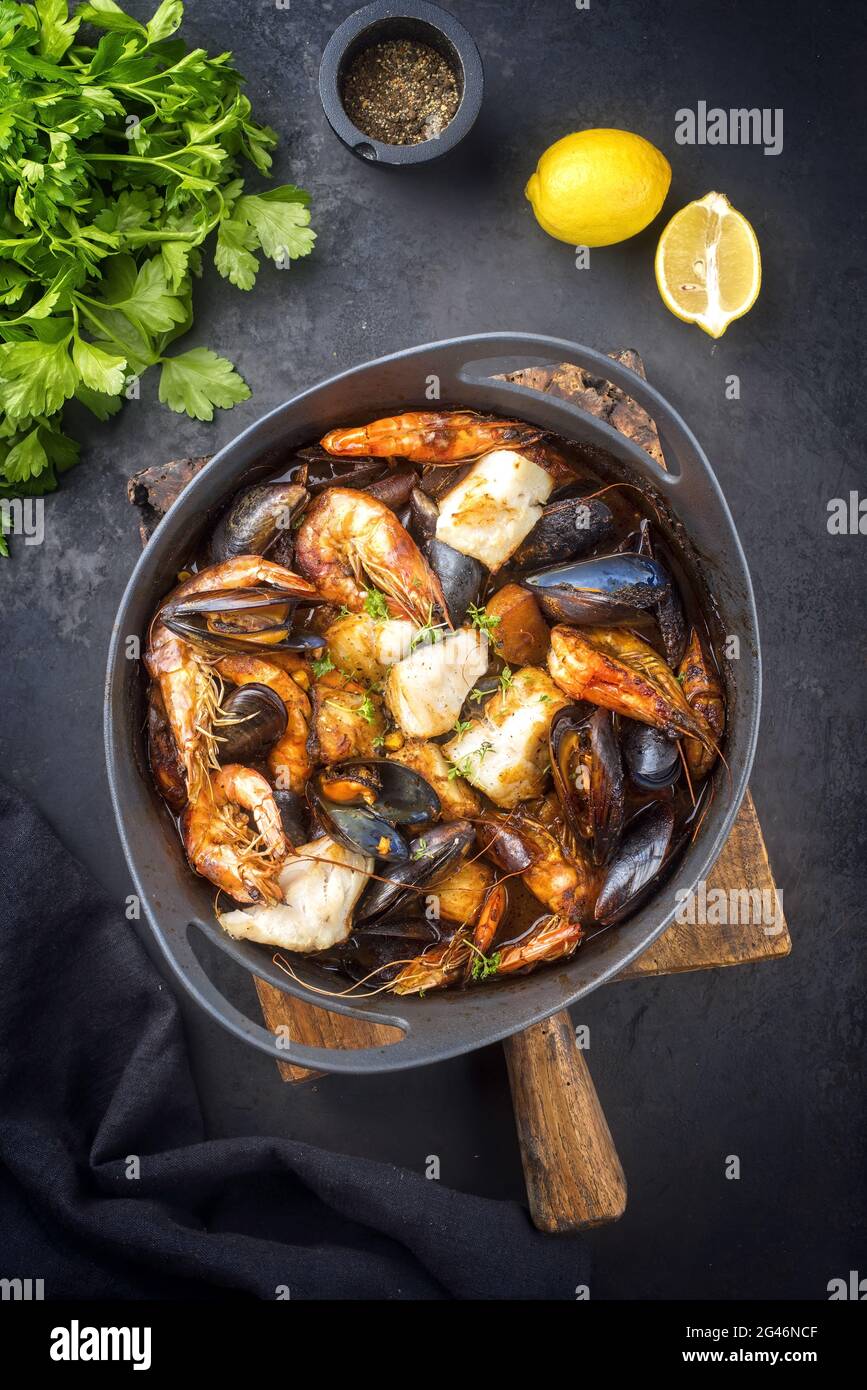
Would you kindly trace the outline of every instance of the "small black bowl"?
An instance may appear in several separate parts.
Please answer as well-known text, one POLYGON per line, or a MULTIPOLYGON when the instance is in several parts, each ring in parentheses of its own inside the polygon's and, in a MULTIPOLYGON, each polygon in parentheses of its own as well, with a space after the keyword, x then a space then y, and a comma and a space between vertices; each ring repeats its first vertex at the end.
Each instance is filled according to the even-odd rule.
POLYGON ((342 142, 358 156, 372 162, 390 166, 412 165, 438 158, 456 146, 473 125, 481 106, 484 82, 482 63, 477 47, 467 30, 451 15, 437 6, 419 0, 415 3, 390 4, 377 0, 350 15, 335 31, 324 50, 319 73, 320 96, 329 123, 342 142), (342 98, 343 84, 347 70, 358 53, 372 45, 396 39, 410 39, 427 44, 442 54, 455 74, 460 92, 460 102, 455 115, 439 136, 433 139, 406 145, 387 144, 374 139, 357 128, 346 114, 342 98))

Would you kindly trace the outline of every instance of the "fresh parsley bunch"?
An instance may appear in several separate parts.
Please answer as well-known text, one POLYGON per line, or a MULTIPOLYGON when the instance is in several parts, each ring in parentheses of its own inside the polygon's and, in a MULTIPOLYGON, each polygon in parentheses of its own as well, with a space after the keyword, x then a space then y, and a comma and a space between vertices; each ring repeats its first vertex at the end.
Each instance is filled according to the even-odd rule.
POLYGON ((212 58, 172 37, 183 18, 182 0, 164 0, 145 26, 109 0, 90 0, 70 16, 67 0, 0 1, 0 495, 32 495, 56 489, 58 475, 77 462, 78 446, 63 430, 63 404, 74 396, 103 421, 120 409, 127 379, 160 365, 159 398, 172 409, 203 420, 249 396, 249 389, 230 362, 204 347, 170 355, 168 349, 192 324, 192 275, 201 273, 203 243, 214 232, 214 261, 219 272, 242 290, 253 287, 261 253, 279 262, 308 254, 313 244, 307 193, 289 184, 247 194, 238 172, 243 158, 267 175, 276 134, 251 120, 251 107, 227 53, 212 58), (104 31, 94 46, 79 42, 79 26, 86 23, 104 31))

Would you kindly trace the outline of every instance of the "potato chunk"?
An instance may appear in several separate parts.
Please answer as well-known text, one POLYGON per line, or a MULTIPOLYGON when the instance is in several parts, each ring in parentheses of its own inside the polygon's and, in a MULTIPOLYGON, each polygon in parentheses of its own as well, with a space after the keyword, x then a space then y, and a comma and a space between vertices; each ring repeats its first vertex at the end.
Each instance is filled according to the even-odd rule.
POLYGON ((453 727, 466 697, 488 666, 488 645, 485 633, 463 627, 440 641, 419 646, 412 654, 391 668, 385 686, 386 703, 403 732, 411 738, 431 738, 445 733, 453 727))
POLYGON ((552 477, 536 463, 517 452, 505 449, 492 451, 481 458, 461 481, 441 498, 436 537, 463 554, 475 557, 493 571, 501 567, 529 533, 538 520, 553 487, 552 477))
POLYGON ((494 870, 480 858, 467 861, 453 874, 430 891, 438 900, 440 917, 468 925, 475 925, 485 900, 486 895, 494 880, 494 870))
POLYGON ((490 631, 496 654, 513 666, 540 665, 544 663, 550 644, 550 631, 534 596, 519 585, 509 583, 493 595, 486 605, 487 616, 500 620, 490 631))
POLYGON ((548 762, 548 731, 554 713, 569 702, 547 674, 536 667, 526 667, 518 671, 505 691, 496 693, 488 700, 480 717, 472 720, 468 729, 443 745, 443 751, 469 782, 503 808, 512 810, 520 801, 542 795, 548 762))

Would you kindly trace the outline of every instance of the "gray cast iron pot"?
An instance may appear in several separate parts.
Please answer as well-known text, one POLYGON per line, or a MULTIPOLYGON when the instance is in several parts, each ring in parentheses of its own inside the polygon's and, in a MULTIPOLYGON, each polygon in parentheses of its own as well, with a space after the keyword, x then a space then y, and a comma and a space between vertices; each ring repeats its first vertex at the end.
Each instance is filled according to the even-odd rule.
POLYGON ((313 1069, 353 1073, 395 1070, 445 1059, 500 1040, 564 1008, 616 975, 671 924, 681 894, 706 876, 724 844, 746 790, 757 738, 761 689, 759 638, 751 580, 734 524, 708 460, 687 425, 659 393, 629 369, 586 347, 537 335, 498 332, 420 346, 356 367, 298 395, 262 418, 220 451, 191 483, 160 524, 136 566, 120 604, 108 659, 105 707, 105 742, 111 792, 123 848, 151 929, 175 975, 209 1013, 239 1037, 277 1059, 313 1069), (432 375, 439 379, 441 408, 460 405, 504 416, 518 416, 559 434, 606 451, 614 469, 638 474, 666 500, 686 528, 717 606, 721 631, 740 638, 740 656, 728 672, 727 770, 718 765, 714 798, 699 836, 660 891, 634 917, 583 945, 572 959, 524 977, 416 998, 379 995, 367 1002, 331 1000, 328 1007, 351 1016, 398 1026, 404 1034, 395 1044, 346 1051, 307 1047, 281 1039, 237 1009, 213 984, 193 947, 198 930, 253 974, 316 1005, 323 1000, 304 986, 335 987, 335 978, 312 961, 295 958, 299 985, 273 964, 268 948, 230 939, 214 920, 212 887, 189 870, 174 827, 149 777, 143 736, 145 683, 139 663, 126 657, 126 637, 144 634, 154 608, 234 490, 284 467, 287 451, 342 423, 356 423, 408 409, 431 408, 425 392, 432 375), (497 373, 568 361, 614 383, 644 407, 656 422, 670 470, 667 474, 634 443, 565 400, 492 379, 497 373))

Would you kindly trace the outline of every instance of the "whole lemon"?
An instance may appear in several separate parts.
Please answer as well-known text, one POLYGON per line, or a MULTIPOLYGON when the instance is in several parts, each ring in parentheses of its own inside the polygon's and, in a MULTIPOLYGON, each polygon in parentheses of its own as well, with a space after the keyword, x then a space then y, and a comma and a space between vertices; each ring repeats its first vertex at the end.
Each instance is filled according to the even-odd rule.
POLYGON ((524 190, 540 226, 552 236, 569 244, 596 247, 620 242, 640 232, 659 214, 671 182, 671 167, 662 153, 646 139, 628 131, 601 128, 575 132, 555 142, 542 155, 524 190))

